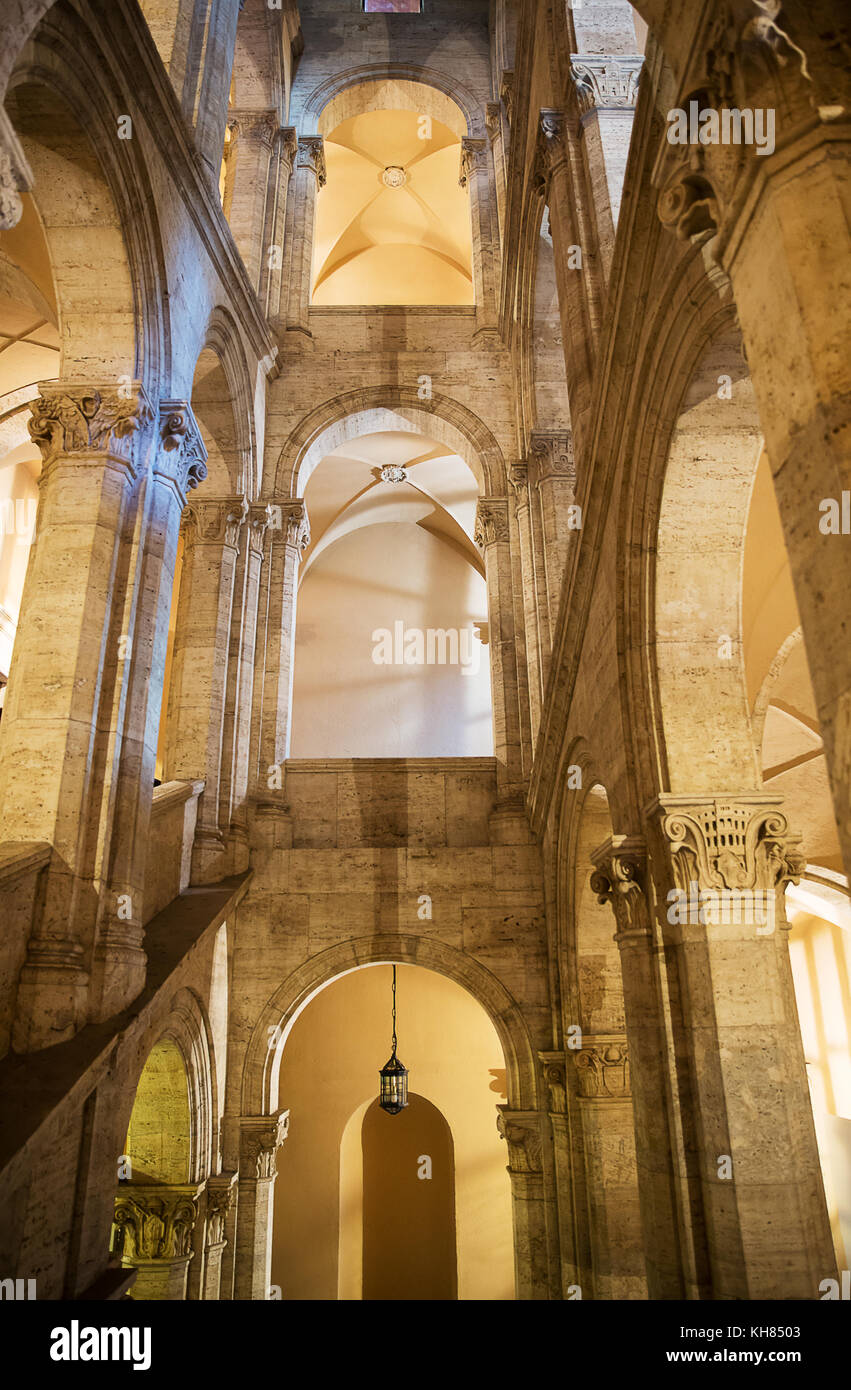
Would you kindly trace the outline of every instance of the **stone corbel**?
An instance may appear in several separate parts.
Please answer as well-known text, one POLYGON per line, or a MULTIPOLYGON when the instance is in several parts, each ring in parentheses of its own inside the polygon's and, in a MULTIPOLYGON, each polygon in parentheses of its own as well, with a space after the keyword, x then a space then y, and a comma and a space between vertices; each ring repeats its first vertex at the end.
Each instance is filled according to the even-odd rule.
POLYGON ((198 486, 207 476, 207 463, 208 453, 189 402, 177 400, 160 401, 159 411, 162 452, 154 462, 154 471, 173 482, 184 506, 187 493, 198 486))
POLYGON ((566 1072, 565 1057, 562 1052, 538 1052, 542 1068, 544 1081, 548 1089, 549 1097, 549 1115, 564 1115, 566 1111, 566 1072))
POLYGON ((221 1246, 225 1244, 225 1226, 228 1213, 234 1205, 237 1192, 237 1172, 228 1172, 209 1177, 206 1187, 206 1248, 221 1246))
POLYGON ((617 930, 614 939, 621 946, 646 939, 650 934, 649 906, 646 889, 647 856, 645 842, 640 838, 615 835, 593 852, 591 858, 595 867, 589 882, 600 903, 610 905, 614 912, 617 930))
POLYGON ((268 1115, 257 1117, 242 1117, 240 1121, 240 1181, 271 1179, 276 1176, 276 1151, 288 1136, 290 1115, 289 1110, 284 1110, 275 1115, 268 1115))
POLYGON ((297 138, 296 168, 307 168, 315 174, 318 189, 325 185, 327 176, 324 148, 324 140, 322 136, 317 135, 297 138))
POLYGON ((535 431, 530 435, 529 448, 529 455, 534 467, 534 478, 536 485, 554 476, 565 478, 575 484, 576 476, 572 436, 569 430, 563 431, 535 431))

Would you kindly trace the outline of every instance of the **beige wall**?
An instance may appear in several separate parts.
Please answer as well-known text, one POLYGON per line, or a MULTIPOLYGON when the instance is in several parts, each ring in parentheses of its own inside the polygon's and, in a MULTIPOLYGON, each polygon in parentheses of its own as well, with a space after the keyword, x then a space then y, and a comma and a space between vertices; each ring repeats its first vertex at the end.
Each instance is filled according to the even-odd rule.
MULTIPOLYGON (((278 1156, 271 1283, 280 1285, 283 1299, 337 1299, 341 1197, 341 1144, 348 1125, 348 1159, 356 1152, 363 1112, 378 1093, 378 1072, 390 1053, 390 965, 364 968, 340 978, 318 995, 297 1020, 285 1045, 280 1077, 281 1104, 291 1109, 290 1133, 278 1156)), ((504 1100, 504 1061, 496 1032, 483 1010, 463 989, 436 973, 402 965, 397 970, 399 1055, 409 1070, 409 1088, 439 1108, 449 1126, 454 1147, 459 1299, 510 1299, 514 1297, 511 1212, 506 1149, 496 1130, 496 1105, 504 1100)), ((349 1212, 358 1192, 348 1163, 343 1191, 349 1212)), ((349 1241, 349 1295, 352 1288, 351 1245, 349 1241)))

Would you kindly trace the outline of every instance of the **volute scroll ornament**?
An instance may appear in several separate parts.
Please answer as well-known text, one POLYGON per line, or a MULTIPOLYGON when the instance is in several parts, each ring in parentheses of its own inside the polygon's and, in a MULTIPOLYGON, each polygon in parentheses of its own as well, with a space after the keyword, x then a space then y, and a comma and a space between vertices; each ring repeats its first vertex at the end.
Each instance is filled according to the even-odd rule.
POLYGON ((240 1180, 258 1180, 275 1178, 277 1171, 276 1160, 277 1149, 288 1136, 290 1112, 286 1109, 276 1116, 244 1117, 241 1121, 240 1150, 240 1180))
POLYGON ((141 383, 137 382, 123 386, 63 382, 39 384, 40 396, 29 405, 32 417, 28 424, 30 436, 41 450, 45 470, 60 456, 109 455, 126 462, 131 459, 134 436, 144 430, 153 418, 153 409, 141 383))
POLYGON ((782 892, 788 882, 798 883, 807 861, 801 849, 801 836, 790 831, 787 819, 780 808, 780 799, 767 805, 763 793, 733 798, 692 799, 680 797, 660 797, 652 809, 660 819, 661 831, 671 859, 676 887, 686 893, 692 884, 719 892, 749 890, 764 892, 782 892))
POLYGON ((193 1185, 145 1185, 127 1183, 116 1196, 114 1209, 115 1251, 124 1261, 139 1261, 178 1259, 192 1256, 192 1234, 198 1214, 198 1198, 201 1188, 193 1185))
POLYGON ((633 837, 613 836, 591 855, 595 868, 590 879, 590 886, 601 904, 609 904, 614 912, 617 928, 615 939, 621 946, 631 940, 643 939, 650 934, 649 908, 646 890, 646 850, 643 840, 633 837))
POLYGON ((630 1098, 629 1051, 626 1038, 615 1035, 597 1035, 583 1034, 581 1049, 572 1054, 576 1070, 579 1093, 582 1098, 598 1100, 622 1100, 630 1098))

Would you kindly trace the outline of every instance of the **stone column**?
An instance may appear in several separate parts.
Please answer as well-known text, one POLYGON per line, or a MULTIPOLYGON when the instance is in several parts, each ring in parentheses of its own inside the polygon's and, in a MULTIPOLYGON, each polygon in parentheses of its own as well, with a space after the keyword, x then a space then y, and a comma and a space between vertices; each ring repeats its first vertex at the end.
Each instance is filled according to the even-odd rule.
POLYGON ((608 55, 572 54, 571 75, 576 86, 581 114, 580 128, 585 146, 589 181, 596 218, 599 250, 606 282, 610 279, 613 251, 643 58, 637 55, 608 55))
POLYGON ((211 0, 208 23, 196 127, 196 146, 200 155, 207 165, 217 187, 227 122, 228 98, 231 83, 238 16, 242 6, 239 0, 211 0))
POLYGON ((573 1152, 570 1117, 568 1112, 565 1055, 560 1052, 541 1052, 539 1056, 549 1097, 549 1119, 552 1136, 561 1280, 559 1290, 561 1298, 570 1300, 575 1297, 577 1288, 581 1291, 582 1280, 580 1274, 582 1263, 581 1247, 583 1232, 577 1228, 576 1212, 582 1208, 581 1197, 583 1186, 573 1152))
POLYGON ((266 533, 267 559, 264 565, 260 597, 258 625, 265 638, 257 643, 251 744, 258 815, 266 822, 270 835, 278 834, 272 823, 286 818, 283 771, 289 753, 298 566, 310 539, 309 521, 303 499, 287 499, 269 504, 270 520, 266 533))
POLYGON ((232 110, 229 114, 229 124, 234 145, 230 157, 235 161, 229 219, 230 227, 254 288, 260 290, 263 257, 268 257, 265 240, 267 225, 267 203, 275 195, 272 187, 273 167, 273 154, 277 141, 279 122, 276 110, 250 111, 232 110))
POLYGON ((263 248, 260 264, 260 281, 259 298, 267 319, 279 323, 282 312, 282 291, 285 256, 285 234, 289 187, 297 151, 297 139, 294 127, 278 128, 273 147, 270 175, 270 193, 266 205, 266 220, 263 238, 263 248))
POLYGON ((476 336, 482 335, 486 340, 497 337, 498 230, 495 226, 494 211, 495 199, 492 195, 487 141, 465 137, 461 140, 461 161, 459 184, 469 192, 472 229, 472 253, 477 327, 476 336))
POLYGON ((189 1265, 193 1257, 192 1238, 198 1214, 198 1201, 203 1187, 196 1184, 143 1184, 124 1183, 115 1197, 113 1251, 120 1258, 122 1267, 138 1271, 130 1296, 135 1300, 178 1301, 185 1300, 189 1265))
POLYGON ((582 528, 576 507, 576 476, 570 431, 535 431, 530 438, 530 460, 532 477, 538 496, 544 559, 546 609, 549 620, 547 628, 545 679, 551 645, 549 634, 555 631, 571 536, 582 528))
POLYGON ((173 655, 164 774, 164 780, 205 780, 205 789, 200 800, 192 867, 192 883, 212 882, 226 873, 224 836, 219 825, 219 799, 226 684, 234 578, 240 531, 248 509, 244 497, 191 501, 184 515, 185 547, 173 655))
POLYGON ((542 1122, 545 1118, 537 1112, 515 1111, 504 1105, 498 1106, 497 1128, 508 1147, 508 1170, 511 1182, 513 1210, 516 1289, 517 1298, 523 1300, 547 1300, 550 1296, 550 1270, 547 1210, 542 1151, 542 1122))
POLYGON ((589 1209, 594 1298, 610 1300, 647 1298, 641 1216, 635 1157, 635 1142, 630 1083, 629 1050, 625 1035, 582 1033, 582 1048, 571 1052, 576 1077, 585 1162, 585 1183, 589 1209))
POLYGON ((543 639, 537 597, 534 550, 531 524, 528 470, 525 462, 516 462, 509 468, 509 481, 515 494, 515 513, 520 541, 521 579, 530 711, 531 744, 534 749, 539 727, 544 685, 542 651, 543 639))
POLYGON ((723 25, 707 10, 705 41, 695 43, 693 62, 685 73, 675 104, 687 112, 693 95, 720 115, 729 110, 758 112, 776 121, 773 139, 766 129, 762 147, 740 144, 733 161, 729 144, 664 146, 654 172, 662 223, 683 239, 701 238, 703 254, 729 275, 770 460, 817 705, 846 872, 851 873, 851 647, 845 615, 851 579, 851 547, 841 528, 842 503, 851 492, 851 357, 847 350, 847 284, 851 243, 847 207, 847 167, 851 150, 851 80, 826 32, 820 8, 790 0, 777 23, 755 14, 744 23, 723 25))
POLYGON ((229 663, 223 744, 222 781, 220 793, 220 824, 228 829, 233 838, 231 872, 241 872, 248 868, 248 840, 245 802, 248 789, 252 711, 261 566, 264 552, 264 536, 272 514, 270 507, 257 504, 249 507, 246 525, 243 529, 235 589, 239 599, 234 604, 231 627, 231 659, 229 663))
POLYGON ((224 1173, 209 1177, 206 1188, 206 1209, 203 1284, 201 1290, 201 1299, 218 1302, 221 1290, 222 1256, 227 1245, 226 1228, 228 1214, 234 1206, 236 1198, 236 1173, 224 1173))
POLYGON ((34 921, 19 981, 13 1040, 15 1051, 30 1051, 69 1039, 86 1019, 89 979, 86 960, 94 927, 91 893, 84 895, 92 837, 100 817, 102 789, 97 780, 94 734, 121 681, 118 622, 123 600, 120 560, 140 469, 141 433, 154 414, 138 382, 122 394, 111 383, 45 383, 33 405, 30 432, 43 454, 37 527, 30 554, 0 739, 0 823, 7 841, 45 842, 53 847, 39 917, 34 921))
POLYGON ((834 1274, 834 1259, 789 960, 784 898, 787 882, 797 882, 804 865, 799 836, 791 835, 778 798, 758 792, 719 799, 661 795, 647 813, 659 848, 654 860, 659 920, 677 976, 680 1004, 674 1016, 679 1058, 688 1071, 688 1093, 693 1110, 691 1173, 700 1190, 712 1297, 732 1299, 817 1299, 819 1281, 834 1274))
POLYGON ((266 1301, 268 1297, 271 1274, 271 1246, 274 1186, 276 1174, 276 1150, 287 1138, 289 1126, 289 1111, 285 1110, 276 1115, 242 1118, 240 1122, 240 1158, 236 1238, 234 1299, 266 1301))
POLYGON ((138 602, 132 632, 126 634, 126 659, 130 669, 121 748, 114 788, 114 816, 99 912, 92 981, 92 1018, 104 1020, 135 999, 145 983, 146 956, 143 949, 144 893, 149 828, 180 520, 188 492, 205 479, 207 452, 188 402, 171 400, 159 403, 159 436, 152 461, 139 563, 138 602))
POLYGON ((582 199, 584 187, 576 149, 568 137, 563 112, 546 108, 541 112, 534 175, 544 191, 548 204, 565 360, 565 367, 570 415, 578 455, 582 458, 587 431, 590 426, 591 392, 598 343, 602 322, 603 288, 601 264, 593 230, 583 210, 582 199))
POLYGON ((287 270, 286 282, 287 304, 285 326, 288 334, 300 335, 309 341, 312 337, 309 322, 312 264, 315 230, 315 208, 317 192, 327 182, 323 138, 317 135, 299 138, 292 184, 287 201, 285 247, 287 270))
POLYGON ((517 664, 515 646, 508 502, 505 498, 479 498, 475 526, 475 543, 484 553, 488 600, 489 639, 494 727, 494 746, 497 763, 498 804, 496 814, 500 825, 492 824, 492 829, 513 838, 515 834, 528 838, 528 830, 523 832, 522 758, 518 698, 517 664))
POLYGON ((694 1232, 699 1223, 688 1202, 686 1174, 677 1114, 678 1087, 669 1050, 669 1017, 662 944, 655 941, 646 887, 647 859, 644 841, 637 837, 613 836, 592 854, 595 870, 590 882, 600 901, 613 907, 617 930, 614 938, 620 948, 627 1038, 630 1059, 636 1158, 648 1292, 650 1299, 680 1299, 701 1296, 695 1265, 694 1232))
POLYGON ((501 251, 505 244, 505 231, 507 188, 507 165, 505 132, 503 126, 503 110, 500 102, 486 103, 485 112, 486 126, 491 146, 494 170, 499 240, 501 251))

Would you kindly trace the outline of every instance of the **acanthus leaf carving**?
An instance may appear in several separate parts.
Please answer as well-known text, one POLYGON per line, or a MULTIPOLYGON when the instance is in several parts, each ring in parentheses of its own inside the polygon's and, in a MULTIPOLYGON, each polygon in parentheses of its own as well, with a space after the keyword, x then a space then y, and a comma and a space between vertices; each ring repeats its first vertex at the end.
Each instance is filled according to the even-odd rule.
POLYGON ((476 546, 482 550, 495 543, 509 541, 510 533, 507 499, 498 498, 480 498, 477 505, 475 522, 474 539, 476 546))
POLYGON ((133 437, 144 429, 153 417, 153 411, 143 387, 138 382, 122 387, 84 383, 40 383, 41 395, 29 405, 32 417, 28 424, 29 434, 41 451, 45 468, 63 455, 110 455, 127 462, 131 458, 133 437))
POLYGON ((195 1185, 148 1185, 123 1183, 115 1198, 114 1223, 116 1229, 115 1250, 124 1261, 186 1258, 191 1255, 192 1234, 198 1214, 198 1198, 201 1188, 195 1185))
POLYGON ((601 904, 609 904, 613 909, 617 928, 615 939, 620 944, 646 937, 650 929, 648 900, 645 887, 646 853, 644 842, 636 837, 613 836, 590 855, 595 867, 590 880, 590 886, 601 904))
POLYGON ((571 75, 576 86, 581 109, 585 112, 595 109, 631 109, 636 104, 643 61, 641 57, 629 55, 571 55, 571 75))

